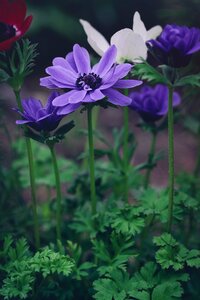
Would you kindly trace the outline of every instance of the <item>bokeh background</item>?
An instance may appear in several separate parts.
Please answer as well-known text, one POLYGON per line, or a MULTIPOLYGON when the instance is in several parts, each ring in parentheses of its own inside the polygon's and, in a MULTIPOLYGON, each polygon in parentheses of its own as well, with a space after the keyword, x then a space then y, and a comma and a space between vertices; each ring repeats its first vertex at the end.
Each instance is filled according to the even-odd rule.
MULTIPOLYGON (((74 43, 78 43, 87 48, 95 60, 96 56, 87 42, 86 36, 79 22, 80 18, 88 21, 97 29, 109 40, 112 34, 121 29, 127 27, 132 27, 133 14, 136 10, 140 12, 142 18, 147 28, 159 24, 163 26, 168 23, 172 23, 200 27, 200 0, 104 0, 89 0, 85 1, 79 0, 27 0, 28 13, 33 15, 33 22, 31 27, 27 34, 31 41, 38 44, 39 55, 37 61, 34 72, 26 81, 22 93, 23 98, 31 96, 45 100, 49 91, 39 86, 39 78, 45 75, 45 67, 51 65, 52 59, 57 56, 65 56, 72 48, 74 43)), ((175 129, 175 148, 176 156, 175 163, 177 172, 184 170, 192 171, 194 167, 197 155, 197 148, 198 142, 195 135, 186 129, 184 125, 179 122, 175 129)), ((77 127, 69 134, 68 138, 62 146, 58 146, 58 151, 62 156, 76 159, 85 147, 85 137, 80 134, 79 130, 86 127, 85 115, 78 112, 67 118, 76 120, 77 127)), ((6 119, 7 129, 10 134, 12 140, 19 138, 19 130, 15 125, 16 114, 10 109, 16 104, 11 90, 6 86, 2 84, 1 91, 1 104, 2 118, 6 119)), ((149 134, 144 132, 136 126, 138 123, 138 115, 131 111, 130 114, 130 130, 134 130, 137 139, 138 147, 133 164, 141 163, 146 160, 150 142, 149 134)), ((122 127, 123 121, 121 109, 117 109, 99 110, 97 123, 100 129, 104 133, 111 139, 111 132, 114 127, 122 127)), ((183 97, 187 100, 182 107, 182 113, 192 114, 199 111, 199 96, 197 90, 191 96, 181 91, 183 97)), ((167 176, 167 159, 163 159, 159 163, 152 176, 152 183, 158 186, 162 186, 166 184, 167 176)), ((5 136, 5 132, 1 130, 0 135, 3 150, 6 154, 2 163, 8 166, 12 155, 9 149, 9 141, 5 136)), ((167 155, 167 131, 161 133, 158 138, 157 151, 164 150, 164 155, 167 155)), ((194 71, 198 73, 200 64, 200 58, 198 54, 194 61, 194 71)), ((103 146, 97 142, 97 147, 103 146)))

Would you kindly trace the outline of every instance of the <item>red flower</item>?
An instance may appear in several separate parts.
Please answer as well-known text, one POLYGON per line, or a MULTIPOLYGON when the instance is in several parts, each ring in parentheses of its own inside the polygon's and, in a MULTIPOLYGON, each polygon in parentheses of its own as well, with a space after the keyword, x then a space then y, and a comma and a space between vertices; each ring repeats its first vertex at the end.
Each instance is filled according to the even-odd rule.
POLYGON ((32 16, 30 16, 26 17, 26 5, 25 0, 16 0, 12 1, 6 0, 0 0, 0 51, 2 51, 6 50, 10 48, 14 42, 21 38, 29 28, 32 21, 32 16))

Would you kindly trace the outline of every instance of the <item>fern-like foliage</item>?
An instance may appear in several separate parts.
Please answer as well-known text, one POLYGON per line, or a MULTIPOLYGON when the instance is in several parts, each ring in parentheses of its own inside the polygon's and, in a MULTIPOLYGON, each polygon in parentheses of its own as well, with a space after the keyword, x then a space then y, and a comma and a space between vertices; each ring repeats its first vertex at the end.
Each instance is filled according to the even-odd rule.
POLYGON ((161 270, 158 267, 154 262, 147 262, 132 278, 126 273, 124 271, 116 270, 99 279, 94 281, 93 285, 95 292, 94 299, 101 300, 128 300, 132 299, 137 300, 173 300, 178 299, 180 300, 183 293, 183 289, 180 283, 189 280, 189 276, 186 273, 174 275, 170 273, 165 273, 161 270))
POLYGON ((156 237, 154 237, 154 244, 159 247, 159 249, 156 253, 156 259, 163 269, 169 269, 170 267, 174 269, 175 271, 183 269, 186 266, 198 268, 200 268, 200 251, 195 249, 190 250, 185 247, 185 246, 178 242, 168 233, 165 233, 160 236, 156 237))
POLYGON ((4 299, 12 299, 14 296, 18 299, 27 299, 28 295, 32 292, 33 286, 37 278, 37 274, 40 274, 45 279, 49 274, 53 280, 53 274, 60 274, 64 276, 68 276, 73 270, 74 265, 74 261, 68 256, 55 252, 51 249, 47 247, 37 252, 33 255, 29 250, 26 240, 23 238, 19 239, 15 244, 11 236, 5 237, 3 248, 0 253, 1 257, 1 263, 0 267, 4 274, 3 284, 0 289, 0 295, 4 297, 4 299))

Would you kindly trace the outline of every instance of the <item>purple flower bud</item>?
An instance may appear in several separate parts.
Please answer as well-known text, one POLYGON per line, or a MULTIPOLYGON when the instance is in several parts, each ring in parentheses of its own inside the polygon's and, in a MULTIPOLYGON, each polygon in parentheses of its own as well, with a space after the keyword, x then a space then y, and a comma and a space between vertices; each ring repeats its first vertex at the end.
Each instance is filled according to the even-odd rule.
POLYGON ((171 24, 173 25, 166 25, 160 36, 155 40, 151 40, 147 42, 147 44, 150 50, 158 59, 161 63, 173 67, 177 68, 186 66, 189 62, 191 58, 192 54, 200 50, 200 29, 196 28, 191 28, 184 26, 180 26, 171 24))
MULTIPOLYGON (((132 98, 132 102, 129 107, 138 112, 144 121, 150 123, 154 122, 160 119, 168 113, 168 88, 163 85, 159 84, 154 87, 146 86, 145 86, 139 91, 141 92, 133 92, 128 95, 132 98)), ((178 93, 174 92, 173 97, 173 106, 175 106, 179 105, 181 101, 180 97, 178 93)))
MULTIPOLYGON (((17 110, 21 115, 22 116, 22 120, 18 120, 17 119, 16 124, 21 125, 25 124, 29 126, 35 130, 39 132, 43 131, 46 132, 50 132, 56 129, 64 115, 58 115, 57 112, 58 109, 52 105, 52 101, 57 97, 60 95, 56 92, 52 92, 47 101, 46 105, 44 107, 42 104, 40 100, 31 97, 27 99, 22 100, 23 113, 18 110, 17 110)), ((75 105, 71 104, 66 107, 65 115, 70 113, 77 109, 80 105, 75 104, 75 105)))

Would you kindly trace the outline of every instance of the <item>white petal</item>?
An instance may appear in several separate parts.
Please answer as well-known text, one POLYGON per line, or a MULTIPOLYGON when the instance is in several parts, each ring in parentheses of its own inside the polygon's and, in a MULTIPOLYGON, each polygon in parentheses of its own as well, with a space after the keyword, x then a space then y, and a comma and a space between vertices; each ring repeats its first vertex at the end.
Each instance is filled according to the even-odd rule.
POLYGON ((136 62, 141 62, 140 57, 144 59, 148 58, 147 57, 147 48, 145 43, 140 35, 134 33, 131 29, 125 28, 115 33, 111 38, 111 44, 114 44, 117 48, 117 63, 121 63, 127 60, 127 61, 136 62))
POLYGON ((147 35, 147 31, 145 26, 142 20, 141 19, 140 14, 136 11, 133 17, 133 29, 134 33, 138 34, 142 37, 144 41, 146 41, 147 35))
POLYGON ((155 39, 160 35, 162 31, 162 27, 158 25, 151 28, 151 29, 147 31, 147 41, 151 39, 155 39))
POLYGON ((87 38, 88 42, 95 52, 101 56, 103 55, 105 51, 109 48, 110 45, 109 44, 102 34, 99 32, 93 27, 91 25, 89 22, 79 19, 81 20, 79 20, 87 36, 87 38))

